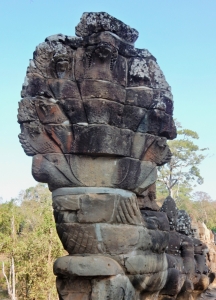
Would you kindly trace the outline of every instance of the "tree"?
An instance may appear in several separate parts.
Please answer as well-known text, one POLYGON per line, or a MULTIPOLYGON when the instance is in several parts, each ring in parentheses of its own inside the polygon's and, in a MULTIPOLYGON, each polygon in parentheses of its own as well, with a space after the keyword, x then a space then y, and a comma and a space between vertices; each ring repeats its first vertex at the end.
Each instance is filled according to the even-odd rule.
POLYGON ((208 228, 215 231, 216 229, 216 201, 211 198, 206 192, 199 191, 192 193, 192 197, 194 208, 194 212, 193 214, 197 220, 198 221, 205 223, 208 228))
MULTIPOLYGON (((7 278, 10 278, 10 269, 11 257, 14 261, 16 285, 16 294, 18 299, 36 299, 40 300, 51 299, 57 299, 57 295, 55 285, 55 277, 53 274, 53 263, 56 258, 65 254, 56 232, 54 218, 53 220, 51 194, 45 184, 38 184, 37 186, 28 189, 22 193, 22 198, 18 203, 13 201, 0 205, 2 214, 0 212, 0 225, 2 241, 1 250, 1 254, 4 254, 4 272, 7 278), (15 225, 11 226, 12 222, 15 225)), ((10 294, 10 289, 7 293, 10 294)))
POLYGON ((177 121, 178 132, 178 139, 172 141, 168 141, 168 144, 172 153, 172 157, 169 163, 165 165, 158 168, 158 182, 159 190, 163 190, 165 188, 168 194, 178 202, 183 198, 186 192, 182 193, 183 189, 187 190, 186 195, 188 195, 185 200, 189 200, 188 196, 192 190, 193 185, 197 183, 202 185, 203 179, 200 173, 199 166, 205 157, 204 151, 208 148, 201 149, 198 145, 195 144, 194 140, 200 139, 196 132, 189 129, 182 129, 181 125, 177 121))

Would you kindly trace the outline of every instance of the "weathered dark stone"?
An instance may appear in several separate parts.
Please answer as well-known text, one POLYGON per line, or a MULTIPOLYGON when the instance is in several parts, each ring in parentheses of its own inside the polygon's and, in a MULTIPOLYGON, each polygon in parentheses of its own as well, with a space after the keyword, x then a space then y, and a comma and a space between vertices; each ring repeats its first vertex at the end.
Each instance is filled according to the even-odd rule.
POLYGON ((76 99, 81 101, 81 99, 77 84, 75 81, 60 79, 52 79, 48 80, 48 85, 55 99, 59 100, 71 98, 76 99))
POLYGON ((158 166, 164 165, 166 163, 170 161, 172 155, 170 150, 169 147, 166 142, 166 138, 161 137, 157 137, 152 144, 148 148, 143 156, 142 160, 147 161, 155 162, 158 166))
POLYGON ((82 100, 80 99, 64 99, 66 100, 61 100, 59 101, 60 105, 65 113, 68 117, 71 123, 71 124, 82 123, 86 123, 87 121, 86 115, 82 100))
POLYGON ((46 132, 44 127, 40 122, 37 121, 33 122, 28 123, 28 122, 21 124, 21 132, 19 135, 19 139, 22 146, 26 154, 32 156, 39 153, 43 154, 48 153, 61 153, 61 151, 59 147, 52 141, 46 132))
POLYGON ((178 216, 178 210, 175 202, 169 195, 165 200, 160 210, 161 211, 166 213, 169 221, 171 231, 172 230, 174 230, 176 228, 178 216))
POLYGON ((44 182, 48 183, 49 189, 52 191, 58 188, 65 187, 81 186, 83 185, 73 174, 71 170, 70 165, 65 156, 60 153, 52 155, 53 154, 41 155, 39 154, 34 156, 33 160, 32 169, 32 174, 35 179, 40 182, 44 182))
MULTIPOLYGON (((163 295, 175 296, 181 291, 182 285, 183 287, 185 277, 177 270, 173 268, 168 270, 168 274, 166 283, 164 287, 160 293, 163 295)), ((164 299, 166 298, 161 298, 164 299)))
POLYGON ((46 80, 43 77, 36 74, 32 74, 27 77, 26 78, 22 88, 21 95, 21 97, 29 97, 42 96, 47 95, 45 96, 51 97, 53 96, 52 93, 49 88, 46 84, 46 80))
POLYGON ((73 135, 71 129, 71 125, 55 124, 48 124, 44 126, 46 131, 57 145, 59 146, 63 153, 70 153, 72 141, 73 141, 73 135))
POLYGON ((140 107, 147 108, 148 109, 152 103, 153 99, 153 90, 150 88, 143 86, 139 87, 135 87, 127 88, 126 95, 126 99, 125 104, 132 105, 140 107))
POLYGON ((146 113, 146 109, 139 107, 127 105, 124 106, 124 107, 122 123, 122 127, 125 128, 132 129, 130 130, 136 131, 140 123, 140 122, 145 115, 146 113))
POLYGON ((205 225, 191 219, 185 211, 178 210, 175 201, 168 196, 160 209, 156 202, 156 194, 157 166, 161 166, 170 161, 171 153, 166 140, 176 138, 176 130, 173 118, 173 99, 170 88, 155 58, 148 50, 135 48, 133 43, 138 36, 138 32, 106 13, 84 13, 76 29, 77 37, 58 34, 46 38, 45 42, 38 45, 30 62, 21 94, 24 98, 19 102, 18 121, 21 125, 20 142, 27 155, 33 156, 32 174, 37 181, 47 183, 53 194, 53 209, 58 234, 69 256, 58 258, 54 266, 54 271, 57 276, 57 288, 60 300, 121 300, 139 300, 143 299, 160 300, 195 300, 214 281, 216 266, 216 250, 214 236, 205 225))
POLYGON ((140 123, 140 124, 137 130, 139 132, 147 133, 151 134, 165 137, 168 139, 173 139, 175 138, 177 134, 176 132, 176 128, 173 120, 171 116, 167 114, 163 111, 158 109, 151 109, 153 110, 149 110, 140 123))
POLYGON ((74 139, 71 151, 72 153, 89 154, 105 155, 108 154, 113 155, 130 156, 131 146, 133 135, 132 131, 125 129, 121 129, 107 125, 91 125, 87 126, 77 125, 73 125, 74 139))
POLYGON ((115 200, 112 196, 110 197, 106 195, 83 195, 80 200, 80 209, 77 216, 78 218, 78 222, 83 223, 108 223, 111 221, 114 210, 115 200))
POLYGON ((122 104, 112 101, 111 101, 98 98, 94 99, 84 100, 84 105, 87 118, 89 124, 107 124, 112 126, 121 127, 122 118, 124 106, 122 104))
POLYGON ((18 117, 18 122, 20 123, 36 121, 38 120, 38 117, 35 106, 35 101, 31 98, 24 98, 19 102, 18 117))
POLYGON ((87 48, 80 48, 76 51, 75 60, 75 75, 76 79, 80 81, 84 79, 103 80, 115 83, 125 87, 127 82, 127 73, 126 71, 127 67, 127 63, 126 58, 118 54, 117 48, 111 44, 106 42, 100 42, 90 46, 85 47, 87 48))
POLYGON ((69 274, 73 276, 111 276, 121 274, 123 274, 123 271, 116 261, 110 258, 101 256, 80 257, 78 256, 64 256, 66 257, 61 257, 56 260, 54 264, 54 274, 58 276, 59 275, 67 275, 69 274))
POLYGON ((141 212, 143 217, 147 224, 150 223, 150 224, 154 223, 155 224, 155 228, 162 231, 170 231, 169 222, 166 214, 162 212, 147 210, 143 210, 142 208, 141 212))
POLYGON ((42 124, 50 124, 48 123, 55 124, 60 124, 65 122, 69 120, 67 118, 65 115, 62 111, 61 109, 54 99, 49 99, 43 98, 36 101, 35 100, 35 105, 36 109, 39 119, 42 124))
POLYGON ((92 13, 83 13, 82 18, 81 16, 80 22, 76 27, 76 35, 79 36, 83 37, 93 34, 91 33, 95 33, 103 31, 110 31, 117 35, 121 38, 130 43, 131 43, 135 42, 138 37, 138 31, 125 24, 121 21, 104 12, 95 13, 91 12, 92 13))
POLYGON ((109 100, 124 104, 126 95, 126 92, 124 88, 119 85, 116 84, 108 81, 90 80, 87 80, 80 82, 80 88, 81 94, 83 99, 86 100, 93 98, 93 99, 97 98, 109 100))

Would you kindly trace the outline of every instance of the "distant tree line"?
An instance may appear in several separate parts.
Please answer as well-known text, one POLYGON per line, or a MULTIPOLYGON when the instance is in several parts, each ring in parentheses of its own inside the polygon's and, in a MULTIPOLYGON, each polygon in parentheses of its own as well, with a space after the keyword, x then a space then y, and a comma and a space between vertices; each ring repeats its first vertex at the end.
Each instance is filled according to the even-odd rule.
POLYGON ((52 210, 51 194, 48 189, 44 184, 38 184, 37 186, 27 189, 22 195, 21 199, 12 200, 6 203, 0 204, 0 253, 2 273, 0 280, 0 299, 7 297, 12 300, 19 299, 50 299, 58 299, 56 291, 55 280, 53 273, 53 263, 56 258, 65 254, 60 241, 56 233, 55 224, 53 217, 52 210))
POLYGON ((197 220, 205 223, 209 229, 216 231, 216 201, 212 199, 207 193, 200 191, 194 193, 194 186, 202 184, 204 180, 201 175, 199 167, 201 163, 207 155, 206 152, 209 148, 201 148, 195 143, 199 138, 197 132, 187 129, 183 129, 180 124, 177 122, 178 134, 177 139, 168 142, 172 155, 171 161, 165 165, 158 168, 157 195, 157 199, 159 206, 169 194, 175 201, 179 209, 183 209, 194 216, 197 220))

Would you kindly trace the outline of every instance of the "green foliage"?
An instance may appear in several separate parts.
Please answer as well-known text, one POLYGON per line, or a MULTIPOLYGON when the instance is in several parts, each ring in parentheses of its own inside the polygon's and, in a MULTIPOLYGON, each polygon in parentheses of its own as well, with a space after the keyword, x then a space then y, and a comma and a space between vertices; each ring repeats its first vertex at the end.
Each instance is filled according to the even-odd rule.
POLYGON ((1 254, 4 254, 6 262, 12 257, 14 258, 16 274, 16 292, 18 299, 57 299, 55 283, 55 277, 53 274, 53 263, 57 257, 64 255, 64 251, 56 232, 52 211, 51 194, 44 184, 39 184, 35 187, 30 188, 23 192, 20 206, 16 201, 12 201, 0 205, 1 209, 0 218, 1 240, 1 254))
POLYGON ((190 214, 198 221, 204 222, 209 229, 216 231, 216 201, 213 201, 207 193, 201 192, 196 192, 192 194, 194 185, 203 183, 203 179, 200 173, 199 166, 205 157, 205 152, 208 148, 200 148, 194 141, 200 138, 197 133, 188 129, 182 129, 178 122, 178 137, 176 140, 170 141, 168 143, 172 153, 172 157, 170 163, 158 168, 159 169, 157 187, 157 201, 160 206, 168 195, 170 195, 175 199, 177 207, 185 210, 190 214))
POLYGON ((216 201, 214 201, 207 193, 200 191, 198 191, 194 193, 193 192, 192 196, 194 211, 193 213, 197 221, 204 222, 208 228, 214 231, 216 230, 216 201))
MULTIPOLYGON (((202 161, 205 157, 204 151, 208 149, 206 148, 201 149, 195 142, 199 137, 197 133, 191 130, 187 129, 178 129, 178 139, 172 141, 168 141, 168 144, 172 153, 172 157, 169 163, 165 165, 158 168, 159 171, 158 174, 159 197, 160 199, 162 190, 167 191, 167 195, 171 195, 182 208, 184 207, 184 202, 189 200, 192 189, 195 184, 203 184, 203 179, 200 173, 199 166, 202 161)), ((178 127, 181 128, 180 124, 178 122, 178 127)))

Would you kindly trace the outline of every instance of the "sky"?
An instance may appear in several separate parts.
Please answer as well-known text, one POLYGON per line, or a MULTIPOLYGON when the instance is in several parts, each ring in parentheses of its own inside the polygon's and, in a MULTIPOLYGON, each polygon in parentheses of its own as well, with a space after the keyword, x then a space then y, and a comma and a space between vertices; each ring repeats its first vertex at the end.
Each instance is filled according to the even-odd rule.
POLYGON ((171 86, 174 99, 174 117, 186 128, 196 131, 199 135, 198 145, 202 148, 209 147, 208 156, 200 166, 201 174, 204 178, 204 183, 195 189, 206 192, 214 199, 216 199, 216 179, 214 175, 216 171, 216 95, 215 91, 216 87, 216 0, 111 0, 107 1, 97 0, 82 0, 78 1, 70 0, 0 0, 0 93, 1 108, 0 113, 0 197, 7 200, 18 196, 20 191, 36 184, 31 174, 31 164, 32 158, 25 155, 18 140, 18 135, 20 131, 17 121, 17 114, 18 102, 21 98, 20 93, 29 61, 32 57, 35 47, 47 37, 54 34, 61 33, 71 36, 75 35, 75 28, 83 12, 95 12, 104 11, 110 14, 139 31, 139 37, 135 44, 136 48, 146 48, 155 56, 168 82, 171 86))

